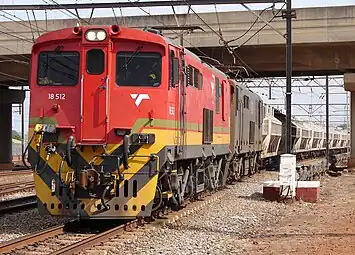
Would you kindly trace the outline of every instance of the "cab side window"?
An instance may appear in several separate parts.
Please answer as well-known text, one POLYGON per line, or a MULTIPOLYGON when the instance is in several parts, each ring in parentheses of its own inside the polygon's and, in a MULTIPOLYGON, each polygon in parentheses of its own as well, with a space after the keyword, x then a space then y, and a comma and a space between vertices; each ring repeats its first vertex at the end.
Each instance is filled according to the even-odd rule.
POLYGON ((203 84, 203 77, 202 73, 198 69, 191 65, 188 65, 187 68, 187 85, 190 86, 197 88, 200 90, 202 90, 203 84))

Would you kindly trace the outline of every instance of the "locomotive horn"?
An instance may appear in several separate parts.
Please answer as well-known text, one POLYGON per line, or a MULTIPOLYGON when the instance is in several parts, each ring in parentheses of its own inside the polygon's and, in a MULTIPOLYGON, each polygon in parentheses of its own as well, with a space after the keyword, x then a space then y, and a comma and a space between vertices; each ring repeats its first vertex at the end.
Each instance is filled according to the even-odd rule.
POLYGON ((113 35, 117 35, 120 31, 120 27, 119 26, 114 24, 115 25, 112 25, 110 29, 110 33, 113 35))
POLYGON ((82 31, 81 27, 75 26, 73 29, 73 34, 78 35, 80 35, 82 31))

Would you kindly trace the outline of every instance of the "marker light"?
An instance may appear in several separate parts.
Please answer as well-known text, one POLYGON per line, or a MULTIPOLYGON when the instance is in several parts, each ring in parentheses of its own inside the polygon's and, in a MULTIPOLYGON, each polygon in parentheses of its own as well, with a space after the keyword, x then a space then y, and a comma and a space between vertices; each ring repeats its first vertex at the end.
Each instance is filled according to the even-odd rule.
POLYGON ((87 33, 86 31, 85 36, 86 40, 91 41, 101 41, 105 40, 107 35, 105 30, 91 29, 93 30, 87 30, 87 33))

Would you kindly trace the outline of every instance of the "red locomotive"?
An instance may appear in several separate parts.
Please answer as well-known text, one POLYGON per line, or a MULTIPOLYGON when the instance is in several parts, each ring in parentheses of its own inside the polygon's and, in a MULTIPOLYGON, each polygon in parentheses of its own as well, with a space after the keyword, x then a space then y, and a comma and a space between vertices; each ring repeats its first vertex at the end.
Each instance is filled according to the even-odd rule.
POLYGON ((169 41, 158 32, 151 30, 140 30, 112 25, 68 28, 46 33, 38 38, 32 49, 31 78, 30 131, 33 135, 30 141, 29 158, 33 168, 39 209, 41 213, 87 218, 120 218, 150 216, 168 207, 178 210, 187 198, 194 198, 202 192, 226 186, 226 182, 238 179, 241 175, 254 173, 261 153, 261 128, 263 117, 263 107, 260 98, 249 90, 238 85, 223 73, 184 48, 169 41))

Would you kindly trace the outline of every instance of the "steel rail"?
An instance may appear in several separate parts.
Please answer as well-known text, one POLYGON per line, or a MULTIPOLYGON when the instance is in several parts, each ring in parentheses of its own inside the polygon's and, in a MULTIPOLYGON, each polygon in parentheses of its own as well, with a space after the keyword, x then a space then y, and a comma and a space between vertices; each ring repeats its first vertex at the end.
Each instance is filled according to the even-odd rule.
POLYGON ((71 255, 90 248, 102 242, 107 241, 112 237, 122 234, 126 231, 127 231, 128 226, 130 228, 138 228, 139 226, 139 221, 137 220, 133 220, 129 222, 109 230, 105 231, 104 232, 90 237, 78 242, 68 246, 55 252, 51 253, 53 255, 71 255))
POLYGON ((13 183, 0 185, 0 196, 3 196, 8 195, 12 193, 21 192, 27 190, 36 188, 33 181, 28 181, 30 182, 20 183, 13 183))
POLYGON ((31 170, 19 170, 5 171, 1 171, 0 169, 0 176, 7 176, 18 175, 31 174, 34 172, 31 170))
POLYGON ((27 196, 14 199, 6 200, 0 202, 0 214, 23 210, 27 209, 34 208, 37 206, 36 196, 34 195, 30 196, 27 196))
POLYGON ((35 183, 32 181, 28 181, 26 182, 14 182, 10 183, 0 184, 0 191, 3 190, 15 187, 21 187, 33 184, 35 183))
MULTIPOLYGON (((118 235, 123 234, 129 228, 137 228, 140 224, 138 220, 133 220, 129 222, 95 235, 84 239, 73 244, 65 247, 61 249, 51 252, 52 255, 63 255, 74 254, 83 250, 88 249, 102 242, 107 241, 110 237, 114 237, 118 235)), ((39 242, 43 241, 48 238, 51 238, 57 235, 61 235, 66 233, 65 229, 66 225, 62 225, 57 227, 52 228, 32 234, 28 235, 12 240, 0 244, 0 254, 10 252, 16 249, 24 248, 29 245, 39 242)))
POLYGON ((1 244, 0 245, 0 252, 1 254, 9 252, 15 249, 22 248, 27 245, 37 242, 42 241, 47 238, 52 237, 59 234, 63 234, 65 225, 60 225, 62 226, 55 227, 41 231, 21 237, 5 242, 1 244))

